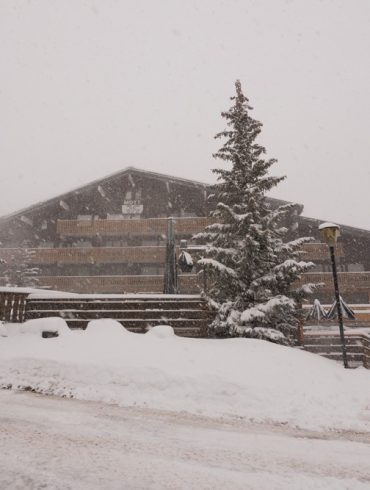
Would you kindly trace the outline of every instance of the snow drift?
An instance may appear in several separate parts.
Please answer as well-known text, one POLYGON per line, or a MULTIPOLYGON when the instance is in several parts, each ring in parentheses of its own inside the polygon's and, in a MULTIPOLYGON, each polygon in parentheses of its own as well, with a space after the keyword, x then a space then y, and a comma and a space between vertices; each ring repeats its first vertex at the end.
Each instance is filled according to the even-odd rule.
POLYGON ((260 340, 246 339, 192 339, 177 337, 170 326, 155 326, 145 335, 128 332, 114 320, 96 320, 90 323, 86 331, 69 331, 61 318, 33 321, 31 328, 7 325, 7 337, 0 336, 0 384, 2 388, 31 389, 40 393, 113 403, 125 406, 136 406, 175 411, 182 411, 214 417, 237 417, 251 421, 288 424, 304 428, 317 429, 325 428, 370 431, 370 372, 364 369, 344 370, 340 364, 309 353, 260 340), (50 330, 58 329, 59 337, 43 339, 39 330, 46 327, 50 330))

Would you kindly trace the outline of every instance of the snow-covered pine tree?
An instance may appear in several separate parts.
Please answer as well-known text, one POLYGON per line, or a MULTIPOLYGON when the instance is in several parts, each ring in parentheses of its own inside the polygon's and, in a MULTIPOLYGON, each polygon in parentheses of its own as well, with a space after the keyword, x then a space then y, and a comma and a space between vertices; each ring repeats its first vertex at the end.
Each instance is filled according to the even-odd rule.
POLYGON ((267 173, 276 160, 264 158, 265 148, 255 141, 261 131, 262 124, 249 115, 252 108, 242 90, 240 81, 236 81, 236 95, 231 98, 233 105, 228 111, 221 113, 227 122, 228 127, 214 138, 225 138, 225 143, 214 156, 232 165, 230 169, 214 169, 219 181, 211 198, 216 204, 212 215, 217 221, 195 237, 207 244, 205 255, 198 263, 206 274, 208 287, 204 294, 217 310, 217 315, 211 327, 212 334, 226 336, 244 336, 262 338, 286 344, 296 328, 300 312, 298 307, 302 299, 315 286, 310 284, 295 290, 291 284, 314 265, 301 260, 301 247, 312 238, 302 238, 284 243, 288 230, 281 223, 294 209, 294 205, 285 205, 273 210, 265 198, 266 193, 286 177, 272 177, 267 173))
POLYGON ((39 268, 33 266, 32 262, 35 252, 31 249, 22 249, 22 252, 14 255, 7 261, 4 259, 0 265, 0 273, 7 287, 36 287, 38 283, 38 279, 37 276, 39 272, 39 268))

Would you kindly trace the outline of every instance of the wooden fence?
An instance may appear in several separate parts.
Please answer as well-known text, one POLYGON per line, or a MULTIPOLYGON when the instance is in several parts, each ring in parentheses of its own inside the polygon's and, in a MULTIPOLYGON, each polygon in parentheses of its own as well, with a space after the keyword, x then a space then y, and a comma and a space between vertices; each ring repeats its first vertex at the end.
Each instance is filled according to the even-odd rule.
POLYGON ((74 297, 51 297, 47 295, 32 295, 27 301, 26 320, 31 319, 57 316, 63 318, 71 328, 86 328, 89 321, 96 319, 108 318, 116 320, 129 330, 134 332, 143 333, 152 326, 163 324, 169 325, 173 327, 177 335, 192 337, 207 337, 209 323, 213 320, 213 313, 208 309, 207 304, 199 295, 81 295, 74 297))
POLYGON ((0 292, 0 321, 5 321, 15 323, 20 323, 24 321, 25 316, 26 304, 26 300, 29 294, 25 292, 15 292, 10 290, 0 292))
MULTIPOLYGON (((0 291, 0 321, 20 323, 26 320, 57 316, 65 319, 70 328, 85 328, 90 320, 104 318, 111 318, 116 320, 129 330, 136 332, 144 332, 151 326, 162 324, 172 325, 177 335, 195 337, 206 337, 208 332, 208 326, 214 318, 214 312, 210 311, 205 301, 198 295, 164 295, 160 294, 118 295, 76 295, 54 296, 47 293, 30 294, 24 290, 16 291, 10 290, 0 291)), ((341 361, 342 357, 339 332, 329 331, 306 330, 303 339, 305 350, 318 354, 337 361, 341 361)), ((361 365, 370 370, 370 335, 360 329, 345 332, 346 344, 350 366, 355 367, 361 365)))
POLYGON ((148 294, 104 295, 60 295, 54 296, 49 293, 30 294, 26 292, 16 292, 10 291, 0 291, 0 320, 13 323, 21 323, 25 320, 58 316, 65 319, 70 328, 85 328, 90 320, 107 318, 116 320, 129 330, 135 332, 146 332, 149 327, 162 324, 173 326, 176 335, 194 337, 207 337, 209 323, 214 319, 214 313, 210 311, 205 301, 198 295, 153 295, 148 294))

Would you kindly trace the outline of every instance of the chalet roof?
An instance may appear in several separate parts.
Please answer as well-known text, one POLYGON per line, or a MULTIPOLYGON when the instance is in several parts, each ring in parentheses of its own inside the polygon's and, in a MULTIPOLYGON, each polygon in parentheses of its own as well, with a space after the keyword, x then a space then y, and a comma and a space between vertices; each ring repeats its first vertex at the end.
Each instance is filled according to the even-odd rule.
MULTIPOLYGON (((71 195, 81 193, 99 185, 105 184, 127 174, 139 174, 144 175, 150 178, 168 182, 168 181, 193 187, 206 189, 214 185, 207 183, 160 173, 137 168, 132 166, 126 168, 90 182, 49 199, 37 203, 6 215, 0 217, 0 224, 15 218, 29 213, 66 199, 71 195)), ((369 235, 370 231, 365 229, 353 227, 346 225, 341 225, 342 228, 348 232, 364 234, 369 235)), ((269 201, 277 206, 290 203, 289 201, 268 197, 269 201)), ((303 220, 310 221, 316 224, 324 220, 302 216, 303 220)), ((296 203, 302 210, 304 205, 296 203)))
MULTIPOLYGON (((4 222, 29 213, 66 199, 71 195, 81 193, 99 185, 105 184, 127 174, 139 174, 144 175, 150 178, 168 182, 168 181, 189 186, 201 188, 205 189, 210 187, 211 184, 193 180, 160 173, 137 168, 132 166, 129 166, 124 169, 95 180, 49 199, 31 205, 6 215, 0 217, 0 223, 4 222)), ((277 204, 285 204, 288 202, 273 198, 269 198, 270 201, 277 204)))
MULTIPOLYGON (((370 234, 370 230, 364 228, 360 228, 347 225, 339 223, 335 223, 340 226, 341 230, 351 234, 362 235, 366 235, 367 239, 368 238, 370 234)), ((316 218, 308 217, 303 215, 302 214, 301 219, 308 223, 310 223, 316 227, 317 229, 319 224, 326 222, 327 220, 316 218)))
POLYGON ((28 213, 68 198, 72 194, 77 194, 90 189, 98 185, 104 184, 124 175, 134 173, 144 174, 151 178, 166 181, 170 181, 194 187, 205 188, 209 187, 209 184, 202 182, 192 180, 154 172, 133 167, 132 165, 122 170, 115 172, 104 177, 100 178, 78 187, 49 199, 44 200, 11 213, 0 217, 0 223, 28 213))

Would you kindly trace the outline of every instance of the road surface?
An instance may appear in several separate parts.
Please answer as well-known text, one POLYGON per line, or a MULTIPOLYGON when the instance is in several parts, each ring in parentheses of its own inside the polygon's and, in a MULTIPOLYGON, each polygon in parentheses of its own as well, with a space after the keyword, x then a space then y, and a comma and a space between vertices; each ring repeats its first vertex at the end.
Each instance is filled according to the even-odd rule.
POLYGON ((239 420, 230 421, 209 419, 185 414, 160 412, 148 409, 123 408, 107 404, 41 396, 30 393, 16 393, 2 390, 0 394, 0 490, 69 489, 87 490, 104 489, 195 489, 199 490, 268 489, 316 489, 370 489, 370 435, 350 433, 313 433, 277 426, 255 425, 239 420))

